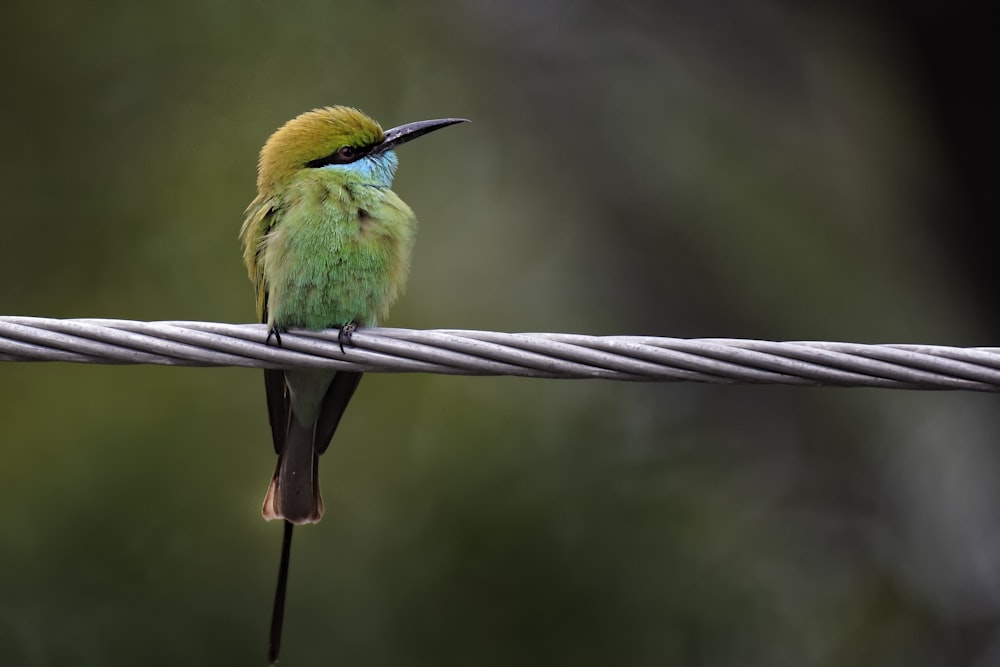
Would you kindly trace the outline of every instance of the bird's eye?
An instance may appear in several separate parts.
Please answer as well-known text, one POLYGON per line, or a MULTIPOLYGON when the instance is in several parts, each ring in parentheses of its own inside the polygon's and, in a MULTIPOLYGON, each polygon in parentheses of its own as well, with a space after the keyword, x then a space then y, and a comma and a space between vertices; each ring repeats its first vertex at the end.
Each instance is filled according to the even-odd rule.
POLYGON ((340 164, 347 164, 355 161, 365 156, 368 152, 368 147, 343 146, 326 156, 311 161, 304 165, 308 168, 320 168, 331 165, 340 164))

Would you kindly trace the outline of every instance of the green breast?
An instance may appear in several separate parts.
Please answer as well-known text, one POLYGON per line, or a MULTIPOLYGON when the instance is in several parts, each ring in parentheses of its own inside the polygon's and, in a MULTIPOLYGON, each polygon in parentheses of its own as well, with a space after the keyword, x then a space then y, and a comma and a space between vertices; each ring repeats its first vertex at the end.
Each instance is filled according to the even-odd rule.
POLYGON ((300 327, 318 329, 340 326, 352 321, 368 326, 376 325, 383 319, 405 285, 417 222, 411 210, 391 190, 366 186, 332 186, 328 183, 306 182, 292 192, 264 243, 264 276, 268 291, 269 324, 279 328, 300 327))

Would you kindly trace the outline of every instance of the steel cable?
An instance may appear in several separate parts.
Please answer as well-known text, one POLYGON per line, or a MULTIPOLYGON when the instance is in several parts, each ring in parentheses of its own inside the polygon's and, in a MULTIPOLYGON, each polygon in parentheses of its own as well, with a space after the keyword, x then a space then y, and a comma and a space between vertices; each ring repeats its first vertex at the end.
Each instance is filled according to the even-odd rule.
POLYGON ((599 336, 553 333, 506 333, 486 331, 374 328, 357 330, 342 353, 337 330, 315 331, 294 330, 282 334, 280 347, 273 338, 268 345, 265 325, 183 321, 150 322, 104 319, 64 319, 0 316, 0 360, 195 366, 232 366, 270 368, 325 368, 374 372, 420 372, 467 375, 504 375, 565 379, 596 378, 629 381, 678 381, 915 389, 1000 391, 1000 347, 966 348, 910 344, 865 344, 813 341, 781 342, 741 339, 692 339, 638 336, 599 336))

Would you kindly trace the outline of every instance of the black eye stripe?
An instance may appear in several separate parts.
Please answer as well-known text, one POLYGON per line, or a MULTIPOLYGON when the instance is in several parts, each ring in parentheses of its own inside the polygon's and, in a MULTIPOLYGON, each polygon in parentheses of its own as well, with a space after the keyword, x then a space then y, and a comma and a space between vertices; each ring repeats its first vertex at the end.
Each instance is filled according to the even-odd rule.
POLYGON ((306 168, 318 168, 333 164, 348 164, 356 161, 368 155, 377 144, 359 147, 355 146, 343 146, 339 147, 332 153, 324 157, 313 160, 306 164, 306 168), (348 157, 340 154, 343 149, 353 149, 353 155, 348 157))

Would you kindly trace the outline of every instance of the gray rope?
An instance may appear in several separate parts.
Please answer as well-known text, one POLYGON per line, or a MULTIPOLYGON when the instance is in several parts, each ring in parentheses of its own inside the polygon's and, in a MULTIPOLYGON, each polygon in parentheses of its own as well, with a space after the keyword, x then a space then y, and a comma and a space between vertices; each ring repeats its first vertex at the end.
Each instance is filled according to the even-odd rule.
POLYGON ((1000 348, 961 348, 942 346, 895 344, 873 345, 833 342, 777 342, 737 339, 689 339, 636 336, 591 336, 575 334, 374 328, 357 330, 342 354, 337 330, 315 331, 296 330, 281 334, 281 345, 267 344, 265 325, 175 321, 153 322, 101 319, 60 319, 25 317, 0 317, 0 361, 59 361, 114 364, 153 364, 187 366, 233 366, 267 368, 324 368, 373 372, 420 372, 467 375, 508 375, 545 378, 598 378, 631 381, 679 381, 921 389, 1000 391, 1000 348))

